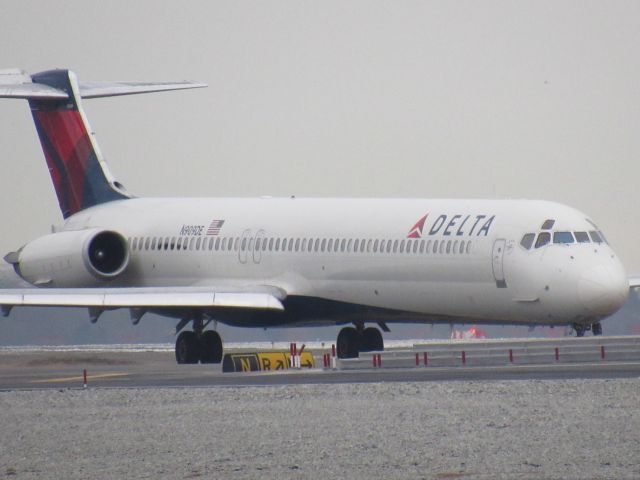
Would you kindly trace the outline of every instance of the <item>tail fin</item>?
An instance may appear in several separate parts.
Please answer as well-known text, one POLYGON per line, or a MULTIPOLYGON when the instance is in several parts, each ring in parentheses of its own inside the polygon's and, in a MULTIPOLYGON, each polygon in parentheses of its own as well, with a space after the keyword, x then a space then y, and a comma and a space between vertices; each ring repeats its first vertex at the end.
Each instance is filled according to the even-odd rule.
POLYGON ((205 85, 186 82, 174 83, 79 83, 75 74, 68 70, 53 70, 39 73, 29 76, 17 70, 0 71, 0 98, 22 98, 28 101, 52 179, 62 214, 66 218, 86 208, 115 200, 130 198, 122 186, 112 176, 102 156, 82 108, 81 99, 200 87, 205 85))

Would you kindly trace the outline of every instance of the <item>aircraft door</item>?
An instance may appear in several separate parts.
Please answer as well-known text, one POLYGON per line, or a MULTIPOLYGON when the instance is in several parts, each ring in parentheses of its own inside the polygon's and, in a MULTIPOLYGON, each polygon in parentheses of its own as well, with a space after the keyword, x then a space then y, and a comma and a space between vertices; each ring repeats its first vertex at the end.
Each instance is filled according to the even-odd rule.
POLYGON ((492 258, 492 263, 493 273, 497 288, 507 288, 506 280, 504 274, 504 255, 506 244, 506 239, 497 239, 494 243, 493 247, 492 258))

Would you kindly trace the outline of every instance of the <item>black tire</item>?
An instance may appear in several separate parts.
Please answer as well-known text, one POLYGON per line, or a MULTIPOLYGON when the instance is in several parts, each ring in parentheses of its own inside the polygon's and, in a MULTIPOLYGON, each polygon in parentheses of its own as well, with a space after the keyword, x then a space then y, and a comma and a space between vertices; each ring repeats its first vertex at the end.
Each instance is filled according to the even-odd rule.
POLYGON ((601 322, 597 322, 593 324, 592 323, 591 329, 594 336, 598 336, 602 335, 602 327, 600 323, 601 322))
POLYGON ((177 340, 176 339, 175 352, 176 360, 178 364, 196 364, 199 360, 200 352, 199 343, 195 332, 189 331, 184 331, 179 334, 177 340))
POLYGON ((382 335, 379 329, 372 327, 367 327, 362 333, 360 344, 360 352, 384 351, 384 344, 382 335))
POLYGON ((200 339, 200 362, 204 364, 212 364, 221 363, 223 355, 223 346, 221 338, 217 331, 210 330, 203 333, 200 339))
POLYGON ((580 324, 574 324, 573 327, 576 333, 576 336, 579 337, 584 337, 586 329, 584 325, 580 324))
POLYGON ((336 344, 337 348, 337 356, 342 359, 353 358, 358 358, 359 354, 358 350, 359 344, 359 338, 357 330, 352 327, 344 327, 339 333, 336 344))

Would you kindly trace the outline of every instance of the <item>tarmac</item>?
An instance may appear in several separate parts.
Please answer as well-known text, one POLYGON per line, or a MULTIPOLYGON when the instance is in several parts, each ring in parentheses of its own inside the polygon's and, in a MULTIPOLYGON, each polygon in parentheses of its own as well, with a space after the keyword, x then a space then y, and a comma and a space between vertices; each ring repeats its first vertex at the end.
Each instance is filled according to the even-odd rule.
POLYGON ((110 351, 107 345, 94 350, 58 351, 19 350, 0 351, 0 390, 24 390, 49 388, 85 388, 85 370, 87 387, 121 388, 247 386, 397 382, 430 382, 472 380, 495 381, 501 380, 562 379, 604 379, 640 377, 640 337, 590 337, 549 340, 528 339, 481 341, 449 341, 415 345, 412 349, 393 350, 380 353, 362 354, 359 359, 337 360, 335 368, 322 368, 322 356, 326 350, 314 352, 317 368, 293 369, 264 372, 222 373, 221 365, 177 365, 172 351, 110 351), (373 369, 375 355, 380 359, 380 365, 373 369))

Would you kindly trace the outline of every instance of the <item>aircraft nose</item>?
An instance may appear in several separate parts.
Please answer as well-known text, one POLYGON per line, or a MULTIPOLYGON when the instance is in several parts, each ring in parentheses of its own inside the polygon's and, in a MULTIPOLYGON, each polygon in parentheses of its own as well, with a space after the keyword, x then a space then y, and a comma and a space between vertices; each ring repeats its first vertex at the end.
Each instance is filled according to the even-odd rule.
POLYGON ((629 288, 627 276, 622 266, 618 261, 608 265, 599 265, 591 268, 584 273, 579 281, 578 290, 579 298, 583 306, 587 309, 590 314, 594 314, 606 316, 611 314, 618 310, 626 300, 629 288))

